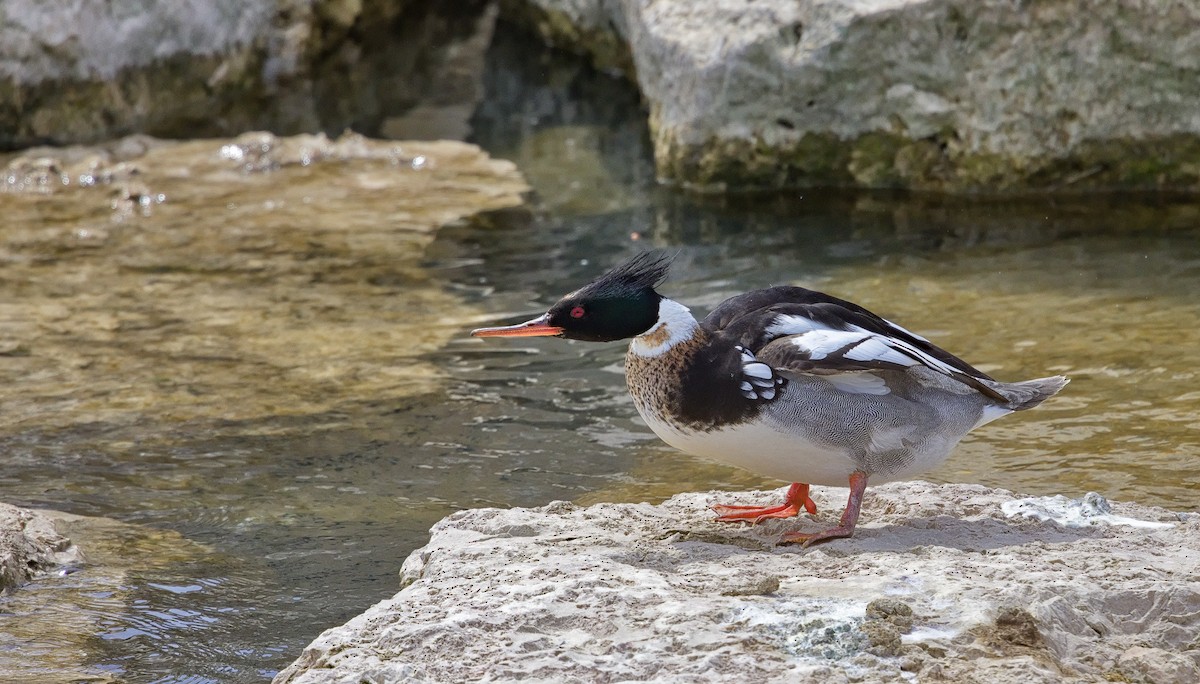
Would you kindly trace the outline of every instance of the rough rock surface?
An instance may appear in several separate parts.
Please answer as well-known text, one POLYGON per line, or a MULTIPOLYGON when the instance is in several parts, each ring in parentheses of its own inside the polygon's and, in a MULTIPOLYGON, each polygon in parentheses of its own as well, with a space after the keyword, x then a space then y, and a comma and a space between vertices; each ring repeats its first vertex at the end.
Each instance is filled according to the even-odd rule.
MULTIPOLYGON (((347 126, 375 133, 392 117, 424 106, 454 119, 453 107, 472 106, 479 92, 477 81, 494 17, 487 0, 445 3, 410 0, 165 0, 88 0, 66 3, 31 0, 0 0, 0 149, 50 143, 93 142, 133 132, 169 137, 216 136, 265 127, 282 133, 343 130, 347 126)), ((418 135, 402 121, 391 124, 389 132, 397 138, 418 135)))
POLYGON ((1044 189, 1111 187, 1200 189, 1200 32, 1200 6, 1189 0, 1114 3, 1107 0, 1051 0, 1027 4, 1008 0, 761 0, 757 1, 507 0, 507 15, 534 27, 552 43, 591 54, 599 64, 633 74, 649 104, 658 170, 664 178, 701 187, 842 184, 959 190, 1044 189))
POLYGON ((51 520, 39 512, 0 503, 0 593, 5 593, 27 582, 38 573, 47 572, 55 567, 78 559, 78 550, 69 539, 60 534, 51 520))
POLYGON ((410 556, 402 571, 404 590, 340 627, 324 632, 275 680, 276 684, 423 681, 689 682, 702 681, 894 681, 940 679, 958 682, 1195 681, 1200 672, 1200 515, 1119 503, 1114 513, 1101 497, 1025 499, 983 486, 891 483, 869 490, 857 536, 809 549, 774 545, 782 530, 828 524, 844 501, 846 490, 820 488, 815 494, 822 520, 771 521, 755 527, 712 523, 707 506, 717 501, 771 502, 784 492, 681 494, 660 505, 600 504, 585 509, 560 501, 539 509, 481 509, 458 512, 434 526, 430 543, 410 556))

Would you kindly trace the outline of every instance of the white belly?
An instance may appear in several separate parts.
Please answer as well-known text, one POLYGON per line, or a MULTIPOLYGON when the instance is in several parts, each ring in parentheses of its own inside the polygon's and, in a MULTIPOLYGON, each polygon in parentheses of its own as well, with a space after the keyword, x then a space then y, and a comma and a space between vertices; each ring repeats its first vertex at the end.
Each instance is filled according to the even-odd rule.
MULTIPOLYGON (((924 438, 919 448, 907 450, 908 457, 902 460, 879 458, 870 453, 864 454, 865 461, 856 460, 849 449, 814 442, 781 425, 766 423, 747 423, 707 432, 681 430, 653 416, 639 405, 639 412, 650 428, 668 444, 689 454, 784 481, 831 486, 846 486, 851 472, 867 471, 873 484, 910 478, 934 468, 945 461, 959 440, 960 435, 944 438, 924 438)), ((879 440, 880 451, 889 451, 896 447, 887 443, 892 435, 883 432, 871 435, 871 446, 879 440)))
POLYGON ((654 432, 668 444, 689 454, 784 481, 835 486, 846 486, 850 474, 859 468, 848 451, 808 442, 792 434, 787 434, 759 425, 745 424, 708 432, 687 432, 681 431, 643 412, 643 418, 654 432))

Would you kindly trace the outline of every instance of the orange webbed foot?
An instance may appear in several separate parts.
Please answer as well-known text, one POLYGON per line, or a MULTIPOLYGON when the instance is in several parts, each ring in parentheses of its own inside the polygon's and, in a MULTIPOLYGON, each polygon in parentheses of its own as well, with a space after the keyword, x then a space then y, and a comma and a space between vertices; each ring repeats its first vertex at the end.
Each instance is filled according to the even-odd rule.
POLYGON ((717 504, 711 507, 718 515, 715 521, 726 522, 734 522, 743 521, 755 524, 767 519, 793 517, 799 515, 801 508, 811 514, 816 514, 816 505, 809 496, 809 484, 793 483, 789 489, 784 503, 776 506, 726 505, 717 504))

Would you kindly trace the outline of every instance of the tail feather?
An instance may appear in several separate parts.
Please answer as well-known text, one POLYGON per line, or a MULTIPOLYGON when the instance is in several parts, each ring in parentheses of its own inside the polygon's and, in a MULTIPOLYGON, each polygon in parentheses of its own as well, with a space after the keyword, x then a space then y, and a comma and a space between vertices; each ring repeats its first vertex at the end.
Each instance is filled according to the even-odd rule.
POLYGON ((988 383, 991 388, 1008 400, 1009 404, 1007 408, 1013 411, 1018 411, 1032 408, 1058 393, 1070 380, 1064 376, 1052 376, 1043 378, 1014 383, 988 383))

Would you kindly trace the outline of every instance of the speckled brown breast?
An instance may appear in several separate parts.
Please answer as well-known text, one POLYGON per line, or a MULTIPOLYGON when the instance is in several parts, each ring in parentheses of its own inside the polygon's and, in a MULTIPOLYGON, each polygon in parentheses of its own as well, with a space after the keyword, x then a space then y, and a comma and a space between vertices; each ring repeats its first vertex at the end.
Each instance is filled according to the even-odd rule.
MULTIPOLYGON (((687 376, 699 352, 706 344, 706 335, 698 329, 697 334, 688 340, 677 344, 662 354, 650 358, 635 353, 631 347, 626 356, 625 371, 628 388, 641 413, 655 416, 661 421, 681 428, 685 427, 679 416, 682 392, 681 379, 687 376)), ((668 336, 665 325, 646 334, 645 340, 651 344, 662 344, 668 336), (654 335, 661 335, 663 340, 654 340, 654 335)))

